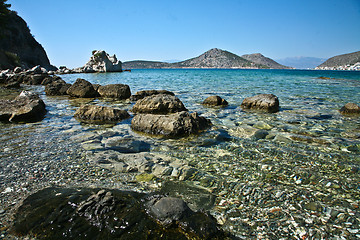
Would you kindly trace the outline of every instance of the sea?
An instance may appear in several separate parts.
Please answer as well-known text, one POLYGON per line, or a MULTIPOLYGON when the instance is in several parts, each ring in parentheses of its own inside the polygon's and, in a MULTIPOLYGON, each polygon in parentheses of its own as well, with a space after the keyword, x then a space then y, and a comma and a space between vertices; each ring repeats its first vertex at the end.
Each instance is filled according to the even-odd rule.
MULTIPOLYGON (((227 69, 135 69, 130 72, 59 75, 68 83, 74 83, 77 78, 83 78, 94 84, 106 85, 119 83, 129 85, 133 94, 141 90, 162 89, 174 92, 190 112, 195 112, 211 120, 212 127, 197 135, 178 139, 166 139, 134 132, 130 134, 151 143, 148 151, 168 156, 196 169, 190 177, 179 179, 168 177, 148 183, 147 190, 155 189, 167 181, 182 182, 206 191, 215 198, 213 205, 207 209, 223 229, 242 239, 360 239, 360 116, 342 116, 338 109, 350 102, 360 105, 360 72, 350 71, 227 69), (279 97, 280 111, 276 113, 266 113, 242 110, 240 106, 244 98, 264 93, 279 97), (217 95, 228 101, 229 105, 223 108, 203 106, 202 101, 211 95, 217 95)), ((48 111, 44 119, 38 123, 18 124, 0 123, 0 180, 3 184, 0 189, 3 195, 6 189, 20 192, 19 179, 30 179, 29 173, 24 167, 28 162, 32 162, 33 173, 46 175, 46 165, 80 155, 85 157, 72 159, 74 166, 88 165, 87 153, 102 150, 85 148, 82 142, 90 139, 76 137, 123 128, 130 129, 131 118, 115 125, 94 125, 81 123, 72 117, 81 104, 93 104, 114 107, 130 111, 135 102, 129 100, 93 99, 72 99, 66 96, 54 97, 45 95, 43 86, 22 86, 22 90, 36 91, 45 102, 48 111)), ((117 187, 116 183, 99 178, 97 185, 103 181, 105 187, 117 187)), ((0 91, 2 97, 10 98, 18 94, 18 90, 10 92, 0 91)), ((81 178, 83 185, 91 185, 86 178, 81 178)), ((52 186, 62 179, 48 180, 52 186)), ((110 174, 115 177, 119 173, 114 170, 110 174)), ((134 190, 142 189, 134 184, 134 190)))

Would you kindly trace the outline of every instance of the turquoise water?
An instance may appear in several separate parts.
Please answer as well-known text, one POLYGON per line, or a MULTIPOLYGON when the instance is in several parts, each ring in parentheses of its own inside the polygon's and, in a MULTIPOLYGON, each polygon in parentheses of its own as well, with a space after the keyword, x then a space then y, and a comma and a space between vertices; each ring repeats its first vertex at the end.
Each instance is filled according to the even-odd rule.
MULTIPOLYGON (((151 152, 164 154, 174 159, 181 160, 198 171, 185 181, 208 190, 217 196, 216 205, 211 211, 223 228, 242 238, 286 238, 300 239, 305 236, 312 238, 342 238, 355 239, 360 236, 359 224, 360 214, 360 117, 344 117, 337 111, 348 102, 360 103, 360 72, 336 71, 277 70, 219 70, 163 69, 159 70, 135 70, 131 72, 115 73, 60 75, 66 82, 73 83, 78 78, 83 78, 94 84, 103 85, 117 83, 128 84, 133 94, 139 90, 162 89, 173 91, 189 110, 198 112, 212 121, 213 127, 198 136, 175 140, 161 139, 130 133, 151 143, 151 152), (243 99, 261 93, 272 93, 279 97, 281 111, 274 114, 241 111, 240 105, 243 99), (230 102, 227 108, 209 108, 200 104, 209 95, 218 95, 230 102)), ((0 179, 8 186, 16 185, 25 170, 21 170, 17 181, 6 178, 6 163, 13 161, 13 166, 23 166, 25 161, 35 161, 32 165, 41 167, 73 157, 74 165, 87 165, 83 158, 75 157, 87 152, 71 140, 80 135, 129 128, 130 119, 115 126, 100 126, 79 124, 73 117, 75 110, 83 103, 106 105, 130 110, 134 103, 129 101, 114 101, 107 99, 70 99, 66 97, 47 97, 42 86, 23 87, 39 93, 47 105, 48 113, 43 121, 35 124, 14 125, 0 123, 1 146, 0 156, 2 160, 0 179)), ((80 180, 87 185, 86 174, 80 180)), ((59 183, 64 181, 56 179, 51 184, 59 183)), ((117 173, 113 171, 112 176, 116 180, 117 173)), ((102 179, 104 186, 109 182, 102 179)))

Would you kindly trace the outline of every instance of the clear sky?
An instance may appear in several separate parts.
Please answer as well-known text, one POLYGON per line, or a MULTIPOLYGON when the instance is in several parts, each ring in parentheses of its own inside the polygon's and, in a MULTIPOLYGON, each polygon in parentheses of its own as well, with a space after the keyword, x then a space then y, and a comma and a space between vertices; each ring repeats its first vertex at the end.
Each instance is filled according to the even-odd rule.
POLYGON ((45 49, 52 64, 56 66, 79 67, 85 64, 90 57, 92 50, 104 50, 111 54, 115 54, 122 61, 143 59, 144 60, 168 60, 172 59, 183 60, 197 56, 212 48, 219 48, 239 55, 259 52, 268 57, 275 59, 298 56, 319 57, 326 58, 341 54, 360 51, 360 0, 200 0, 126 0, 9 0, 12 7, 27 23, 36 39, 45 49))

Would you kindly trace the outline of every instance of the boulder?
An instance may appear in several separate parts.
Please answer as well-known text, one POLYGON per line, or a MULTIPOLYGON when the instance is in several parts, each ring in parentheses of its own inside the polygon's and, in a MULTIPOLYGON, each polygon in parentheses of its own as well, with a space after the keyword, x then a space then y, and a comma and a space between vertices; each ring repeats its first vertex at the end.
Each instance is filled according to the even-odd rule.
POLYGON ((93 72, 122 72, 122 65, 121 61, 117 60, 116 56, 115 55, 111 56, 104 51, 103 50, 97 51, 99 50, 94 50, 90 59, 83 67, 73 70, 76 72, 92 73, 93 72))
POLYGON ((228 104, 228 102, 224 99, 220 98, 222 97, 216 96, 211 96, 207 98, 203 101, 202 105, 203 103, 203 105, 214 106, 227 106, 228 104))
POLYGON ((45 103, 41 100, 37 94, 25 91, 23 92, 13 100, 0 100, 0 121, 19 122, 33 122, 38 121, 42 119, 46 113, 45 103))
POLYGON ((97 93, 94 88, 92 84, 84 79, 78 78, 74 84, 67 90, 67 94, 73 97, 86 98, 93 98, 97 96, 97 93))
POLYGON ((146 97, 137 101, 135 105, 133 106, 132 111, 135 113, 142 113, 163 114, 172 113, 184 111, 188 111, 187 110, 181 101, 176 97, 171 95, 165 94, 157 94, 159 95, 154 95, 146 97))
POLYGON ((360 114, 360 106, 356 105, 358 104, 352 103, 348 103, 346 104, 339 110, 341 114, 346 115, 360 114))
POLYGON ((241 108, 247 110, 258 110, 267 112, 272 113, 278 112, 279 110, 279 102, 278 97, 272 94, 260 94, 255 96, 246 98, 242 101, 241 108))
POLYGON ((136 101, 144 98, 145 97, 155 95, 161 94, 165 94, 174 96, 176 95, 172 92, 165 90, 142 90, 137 92, 133 95, 130 98, 131 101, 136 101))
POLYGON ((131 123, 131 127, 133 130, 143 132, 148 134, 159 135, 167 137, 174 138, 185 136, 198 133, 203 130, 209 127, 211 124, 210 120, 200 116, 195 112, 190 114, 189 112, 183 111, 176 113, 167 115, 145 114, 138 114, 134 116, 131 123))
POLYGON ((119 99, 126 99, 130 97, 131 95, 130 87, 128 85, 122 84, 109 84, 111 85, 99 86, 97 90, 97 91, 101 97, 119 99))
POLYGON ((60 79, 55 81, 54 81, 50 83, 45 86, 45 91, 46 95, 51 96, 56 96, 65 95, 67 94, 67 90, 71 87, 71 84, 66 83, 64 80, 60 79))
POLYGON ((95 105, 82 105, 75 113, 74 117, 78 119, 78 120, 82 122, 99 123, 111 123, 118 122, 130 117, 130 115, 125 110, 115 109, 114 108, 95 105))
POLYGON ((20 238, 26 238, 30 235, 40 239, 89 239, 90 235, 92 239, 177 239, 181 240, 192 239, 233 239, 230 235, 221 230, 212 216, 203 212, 195 212, 189 209, 184 201, 177 198, 169 198, 152 193, 148 194, 115 189, 83 188, 57 188, 53 187, 41 190, 27 197, 17 211, 12 222, 11 231, 20 238), (169 221, 159 221, 165 218, 169 221))

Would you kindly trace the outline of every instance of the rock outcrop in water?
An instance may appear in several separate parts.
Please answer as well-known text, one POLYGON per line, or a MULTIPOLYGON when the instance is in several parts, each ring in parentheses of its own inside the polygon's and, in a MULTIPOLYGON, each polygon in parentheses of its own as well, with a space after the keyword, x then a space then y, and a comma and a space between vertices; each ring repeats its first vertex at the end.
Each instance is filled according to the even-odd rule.
POLYGON ((244 109, 266 111, 264 112, 274 113, 279 111, 279 101, 277 97, 275 95, 271 94, 261 94, 251 97, 245 98, 240 106, 244 109))
POLYGON ((165 94, 174 96, 176 95, 172 92, 165 90, 142 90, 137 92, 133 95, 130 98, 131 101, 136 101, 144 98, 145 97, 155 95, 161 94, 165 94))
POLYGON ((216 239, 231 239, 229 235, 220 230, 214 218, 205 213, 192 211, 182 199, 166 197, 155 195, 148 195, 141 193, 117 190, 81 188, 46 188, 28 197, 18 209, 11 231, 19 237, 34 236, 40 239, 86 239, 90 237, 94 239, 216 239))
POLYGON ((102 50, 94 50, 90 59, 84 66, 73 70, 75 71, 73 72, 89 73, 98 72, 122 72, 122 62, 118 60, 117 59, 115 55, 111 56, 104 51, 102 50))
POLYGON ((74 115, 75 118, 82 122, 93 123, 113 123, 118 122, 130 117, 130 115, 126 112, 128 111, 108 107, 93 105, 82 105, 81 107, 77 109, 74 115))
POLYGON ((341 114, 346 115, 356 115, 360 114, 360 106, 356 105, 358 104, 352 103, 348 103, 346 104, 339 110, 341 114))
POLYGON ((212 106, 227 106, 228 104, 228 102, 224 99, 218 96, 211 96, 207 98, 203 101, 202 105, 203 103, 203 105, 212 106))
POLYGON ((42 119, 46 113, 45 105, 38 95, 30 92, 23 91, 20 95, 13 100, 0 100, 0 121, 17 122, 34 122, 38 121, 42 119))
POLYGON ((95 98, 97 95, 98 94, 91 83, 83 79, 79 78, 78 78, 72 86, 67 90, 67 94, 71 96, 71 97, 86 98, 95 98))
POLYGON ((152 95, 139 100, 136 103, 131 110, 135 113, 143 113, 164 114, 173 113, 183 111, 187 111, 187 110, 184 105, 177 97, 167 94, 159 94, 155 95, 152 95))
POLYGON ((100 97, 110 98, 117 99, 126 99, 130 98, 131 94, 130 88, 128 85, 122 84, 108 84, 110 85, 100 86, 98 87, 97 92, 99 93, 100 97))
POLYGON ((174 138, 178 137, 187 136, 191 134, 196 134, 205 129, 209 127, 211 124, 210 120, 200 116, 196 113, 191 113, 184 111, 167 115, 145 114, 141 114, 135 115, 131 122, 131 126, 133 130, 155 135, 161 135, 167 137, 174 138))

